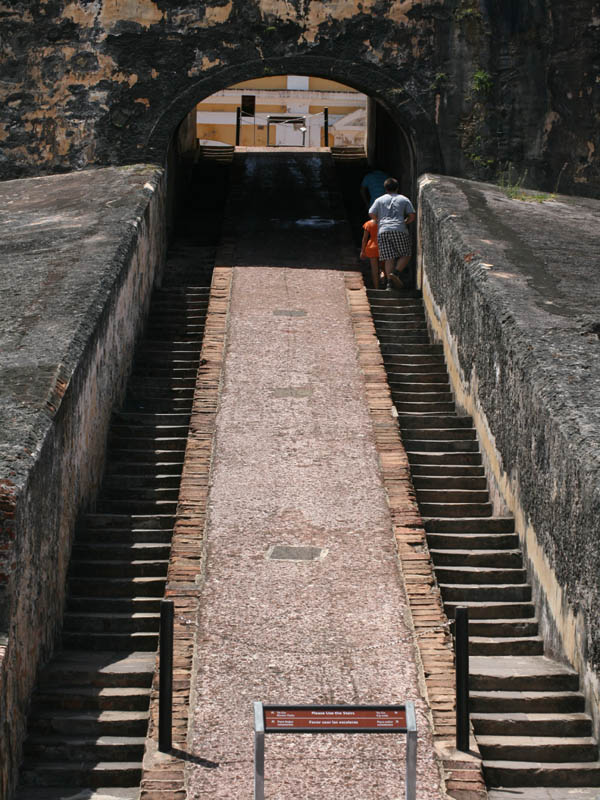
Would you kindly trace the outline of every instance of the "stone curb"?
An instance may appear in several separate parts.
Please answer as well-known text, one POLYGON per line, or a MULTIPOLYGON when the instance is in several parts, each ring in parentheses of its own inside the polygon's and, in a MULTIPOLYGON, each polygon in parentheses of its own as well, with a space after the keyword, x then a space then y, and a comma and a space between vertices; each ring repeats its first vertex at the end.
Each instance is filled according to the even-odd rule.
POLYGON ((157 748, 158 732, 158 656, 156 664, 150 702, 150 713, 139 800, 184 800, 187 796, 185 771, 187 762, 193 758, 187 751, 188 728, 190 720, 194 647, 197 625, 200 588, 198 580, 204 566, 204 536, 208 491, 221 381, 233 270, 228 267, 214 268, 201 355, 201 364, 198 371, 169 563, 165 597, 174 601, 173 708, 173 748, 171 753, 160 753, 157 748))
POLYGON ((359 363, 364 375, 366 396, 373 425, 383 480, 386 489, 396 544, 415 637, 417 665, 431 714, 434 745, 447 794, 457 800, 484 800, 487 796, 480 757, 473 736, 471 740, 472 755, 455 750, 455 680, 453 643, 436 580, 412 481, 407 454, 403 446, 381 353, 362 276, 355 272, 344 272, 347 298, 357 346, 359 363))

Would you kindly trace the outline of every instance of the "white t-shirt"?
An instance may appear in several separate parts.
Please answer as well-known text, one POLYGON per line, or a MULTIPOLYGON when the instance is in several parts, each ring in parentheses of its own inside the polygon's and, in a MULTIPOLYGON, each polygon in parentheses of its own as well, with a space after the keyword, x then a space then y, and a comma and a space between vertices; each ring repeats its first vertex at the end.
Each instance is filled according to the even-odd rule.
POLYGON ((407 227, 404 221, 408 215, 415 212, 414 208, 410 200, 402 194, 384 194, 375 200, 369 210, 369 214, 374 214, 377 218, 379 232, 392 231, 396 231, 407 232, 407 227))

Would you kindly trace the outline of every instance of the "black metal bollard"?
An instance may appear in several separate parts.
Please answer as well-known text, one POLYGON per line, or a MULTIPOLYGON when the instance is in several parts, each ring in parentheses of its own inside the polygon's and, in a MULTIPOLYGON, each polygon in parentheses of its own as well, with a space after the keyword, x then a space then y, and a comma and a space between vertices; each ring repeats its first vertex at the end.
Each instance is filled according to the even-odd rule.
POLYGON ((329 146, 328 140, 329 128, 329 109, 325 107, 323 111, 324 117, 324 148, 329 146))
POLYGON ((173 639, 174 605, 172 600, 161 600, 159 645, 160 649, 159 664, 159 731, 158 735, 159 751, 168 753, 172 747, 172 712, 173 700, 172 696, 173 682, 173 639))
POLYGON ((469 616, 467 607, 457 607, 455 611, 455 630, 456 692, 456 749, 463 752, 469 752, 469 736, 470 732, 469 719, 469 634, 468 630, 469 616))

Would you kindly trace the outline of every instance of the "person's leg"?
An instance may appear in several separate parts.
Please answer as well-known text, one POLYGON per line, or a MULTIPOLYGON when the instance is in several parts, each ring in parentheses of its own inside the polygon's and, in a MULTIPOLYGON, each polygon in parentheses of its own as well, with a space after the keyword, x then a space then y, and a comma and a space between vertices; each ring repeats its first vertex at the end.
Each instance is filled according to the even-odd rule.
POLYGON ((385 278, 388 280, 394 268, 395 259, 385 259, 384 266, 385 278))
POLYGON ((397 259, 396 266, 396 272, 399 274, 405 270, 408 265, 410 258, 409 254, 408 256, 403 256, 397 259))
POLYGON ((370 257, 371 273, 372 284, 374 289, 379 289, 379 260, 374 257, 370 257))

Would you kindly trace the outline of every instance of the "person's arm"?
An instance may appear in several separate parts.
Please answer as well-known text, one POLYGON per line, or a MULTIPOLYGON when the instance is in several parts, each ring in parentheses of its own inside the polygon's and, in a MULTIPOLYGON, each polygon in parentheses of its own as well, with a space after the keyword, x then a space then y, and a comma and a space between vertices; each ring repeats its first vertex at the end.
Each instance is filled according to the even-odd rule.
POLYGON ((410 224, 415 221, 416 217, 416 213, 413 212, 408 215, 405 220, 405 224, 409 225, 410 224))
POLYGON ((364 230, 363 234, 363 238, 361 244, 360 258, 366 258, 365 251, 366 246, 369 239, 369 236, 368 231, 364 230))

